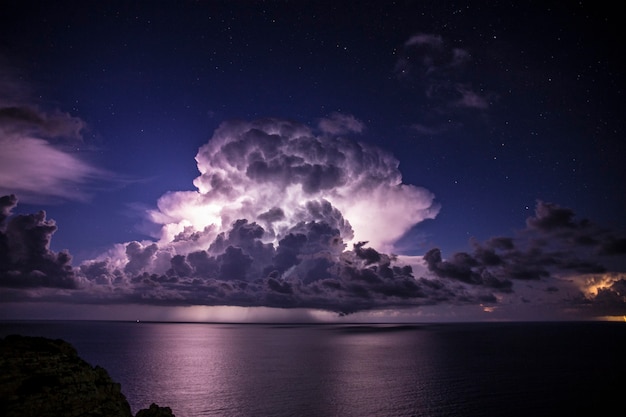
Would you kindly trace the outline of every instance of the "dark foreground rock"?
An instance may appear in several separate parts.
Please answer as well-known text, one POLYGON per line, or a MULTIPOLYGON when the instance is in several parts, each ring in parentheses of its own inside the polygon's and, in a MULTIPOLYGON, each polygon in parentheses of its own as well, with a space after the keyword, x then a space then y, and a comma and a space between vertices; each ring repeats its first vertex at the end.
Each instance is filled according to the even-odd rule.
MULTIPOLYGON (((73 346, 62 340, 55 340, 39 337, 28 337, 12 335, 0 340, 0 416, 11 417, 132 417, 130 405, 122 393, 120 384, 113 381, 104 368, 98 366, 94 367, 79 357, 73 346)), ((152 404, 148 410, 139 410, 137 417, 174 417, 169 407, 162 407, 152 404)))
POLYGON ((148 409, 143 409, 137 412, 136 417, 176 417, 172 414, 172 410, 168 407, 160 407, 153 402, 148 409))

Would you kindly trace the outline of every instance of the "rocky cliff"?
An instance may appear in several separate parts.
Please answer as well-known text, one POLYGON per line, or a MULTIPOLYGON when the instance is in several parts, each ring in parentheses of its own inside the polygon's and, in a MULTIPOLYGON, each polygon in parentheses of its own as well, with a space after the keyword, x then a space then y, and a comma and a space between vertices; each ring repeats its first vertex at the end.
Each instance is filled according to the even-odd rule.
MULTIPOLYGON (((122 393, 120 384, 116 383, 111 379, 106 370, 98 366, 94 367, 79 357, 73 346, 62 340, 55 340, 39 337, 28 337, 13 335, 0 339, 0 415, 6 417, 53 417, 57 416, 70 417, 132 417, 131 409, 127 400, 122 393)), ((150 409, 141 410, 136 414, 140 417, 174 417, 170 409, 152 404, 150 409)))

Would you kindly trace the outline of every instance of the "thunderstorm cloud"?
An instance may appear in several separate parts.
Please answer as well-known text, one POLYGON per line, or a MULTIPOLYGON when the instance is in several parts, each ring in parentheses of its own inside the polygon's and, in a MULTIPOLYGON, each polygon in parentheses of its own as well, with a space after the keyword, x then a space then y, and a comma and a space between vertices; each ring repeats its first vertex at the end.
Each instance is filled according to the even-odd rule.
MULTIPOLYGON (((69 253, 50 251, 50 239, 58 227, 44 212, 28 215, 12 215, 17 199, 13 194, 0 198, 0 292, 6 300, 60 300, 77 303, 128 303, 161 305, 254 306, 319 309, 345 314, 366 310, 398 308, 440 304, 497 304, 515 295, 521 285, 542 285, 546 293, 559 298, 563 306, 613 313, 626 310, 624 275, 613 270, 611 262, 626 255, 626 239, 587 220, 578 220, 572 210, 549 203, 538 201, 534 216, 527 219, 526 227, 513 237, 495 237, 484 242, 473 242, 473 251, 454 254, 447 259, 437 247, 410 261, 393 253, 394 243, 416 224, 435 217, 440 210, 431 191, 403 182, 397 160, 389 153, 351 138, 365 128, 355 117, 335 114, 320 121, 316 129, 294 122, 277 119, 225 122, 216 130, 211 140, 199 149, 195 159, 200 174, 193 182, 197 190, 167 192, 147 215, 161 230, 153 240, 119 243, 97 258, 72 267, 69 253), (564 293, 558 290, 564 285, 574 292, 564 293)), ((413 43, 437 46, 437 38, 414 38, 413 43)))

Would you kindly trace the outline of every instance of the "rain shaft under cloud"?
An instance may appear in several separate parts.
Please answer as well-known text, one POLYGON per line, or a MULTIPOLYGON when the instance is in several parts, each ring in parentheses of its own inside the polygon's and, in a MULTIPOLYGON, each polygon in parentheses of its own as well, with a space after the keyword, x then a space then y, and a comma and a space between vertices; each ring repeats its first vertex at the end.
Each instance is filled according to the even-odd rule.
MULTIPOLYGON (((201 175, 193 181, 198 191, 169 192, 158 200, 158 209, 149 213, 150 219, 162 227, 156 241, 130 242, 116 245, 105 254, 76 268, 72 283, 79 289, 72 301, 135 302, 174 305, 228 305, 318 308, 345 313, 372 308, 425 304, 452 296, 442 286, 422 285, 413 275, 411 266, 396 262, 396 258, 381 251, 391 249, 394 242, 413 226, 425 219, 434 218, 439 210, 432 193, 425 189, 403 183, 396 158, 380 149, 351 140, 348 135, 364 130, 363 124, 352 116, 334 114, 320 121, 317 129, 284 120, 268 119, 250 122, 234 121, 222 124, 208 143, 199 149, 196 160, 201 175)), ((54 230, 48 230, 42 251, 50 252, 48 241, 54 230)), ((18 287, 5 278, 4 287, 18 287)), ((38 216, 45 222, 44 212, 38 216)), ((6 271, 6 277, 16 272, 6 271)))
POLYGON ((3 252, 0 289, 7 300, 62 301, 76 303, 127 303, 165 305, 254 306, 321 309, 346 314, 358 311, 440 304, 496 304, 515 295, 514 281, 541 282, 545 293, 557 294, 560 285, 575 292, 559 298, 563 304, 590 310, 614 313, 624 312, 624 277, 620 274, 607 274, 606 261, 624 253, 624 239, 585 220, 576 221, 571 210, 539 201, 535 216, 528 219, 526 228, 516 237, 498 237, 474 245, 474 253, 457 253, 447 260, 436 247, 409 264, 401 262, 401 257, 389 254, 394 242, 414 225, 437 214, 438 208, 430 191, 403 183, 396 158, 380 149, 351 140, 348 136, 364 129, 362 123, 350 116, 335 115, 320 122, 317 130, 285 120, 233 121, 222 124, 208 143, 200 148, 196 160, 201 175, 194 180, 197 191, 169 192, 159 199, 157 209, 147 213, 162 229, 153 241, 119 243, 98 258, 72 268, 70 254, 52 252, 48 247, 56 226, 44 214, 10 216, 17 201, 13 196, 3 197, 0 235, 3 252), (417 274, 412 266, 420 265, 424 273, 417 274))
POLYGON ((225 122, 217 129, 212 139, 198 151, 196 161, 201 175, 193 181, 198 191, 169 192, 158 200, 158 209, 149 213, 151 220, 162 226, 158 242, 133 242, 119 246, 107 255, 81 267, 88 281, 124 282, 143 297, 166 303, 319 308, 345 312, 407 303, 407 299, 428 298, 413 276, 410 266, 394 264, 394 257, 378 252, 379 248, 387 249, 416 223, 435 216, 438 211, 433 194, 425 189, 403 183, 396 158, 384 151, 342 136, 361 131, 364 125, 353 117, 336 114, 320 121, 317 131, 301 124, 277 119, 225 122))

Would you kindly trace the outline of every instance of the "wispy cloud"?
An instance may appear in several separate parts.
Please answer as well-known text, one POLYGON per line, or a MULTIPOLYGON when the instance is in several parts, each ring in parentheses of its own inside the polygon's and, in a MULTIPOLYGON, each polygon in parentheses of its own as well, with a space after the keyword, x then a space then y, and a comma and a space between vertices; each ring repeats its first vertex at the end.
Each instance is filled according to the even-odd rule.
POLYGON ((412 35, 404 44, 407 47, 418 45, 424 45, 428 46, 432 48, 441 48, 443 45, 443 38, 439 35, 420 33, 412 35))
POLYGON ((486 94, 480 94, 476 91, 472 90, 470 86, 464 85, 457 85, 456 90, 461 96, 457 101, 453 101, 453 105, 464 108, 484 110, 489 108, 489 96, 486 94))
POLYGON ((14 73, 0 66, 0 146, 0 194, 17 194, 25 202, 48 202, 62 200, 83 200, 89 197, 87 185, 97 180, 111 179, 113 175, 95 166, 81 158, 78 151, 85 146, 82 135, 86 125, 83 120, 58 109, 44 110, 29 96, 29 91, 24 82, 16 78, 14 73))
POLYGON ((355 116, 335 112, 328 116, 319 120, 318 126, 321 131, 333 135, 337 135, 349 133, 361 133, 365 128, 364 123, 354 117, 355 116))
POLYGON ((440 35, 427 33, 419 33, 412 36, 405 42, 394 67, 394 72, 397 78, 410 88, 414 88, 421 92, 425 104, 420 120, 415 123, 415 132, 431 135, 442 133, 462 124, 457 120, 465 117, 467 112, 486 112, 497 98, 495 93, 483 90, 473 85, 468 76, 473 66, 472 55, 467 49, 455 46, 440 35))

